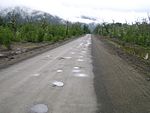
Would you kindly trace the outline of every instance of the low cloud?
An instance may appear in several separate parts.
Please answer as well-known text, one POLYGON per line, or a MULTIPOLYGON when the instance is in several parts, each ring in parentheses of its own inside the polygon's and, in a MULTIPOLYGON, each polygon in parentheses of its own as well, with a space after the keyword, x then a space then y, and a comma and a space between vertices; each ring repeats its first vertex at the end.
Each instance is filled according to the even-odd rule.
POLYGON ((89 20, 96 21, 98 19, 94 18, 87 16, 82 15, 80 18, 89 20))
POLYGON ((100 22, 106 21, 107 22, 112 22, 112 20, 115 20, 117 22, 125 22, 126 19, 129 23, 130 22, 137 20, 139 18, 147 18, 147 13, 150 13, 150 0, 137 0, 139 1, 129 0, 55 0, 57 1, 51 0, 0 0, 0 7, 5 6, 23 5, 31 8, 40 10, 45 11, 51 14, 59 16, 67 20, 74 21, 82 21, 89 22, 93 21, 100 22))

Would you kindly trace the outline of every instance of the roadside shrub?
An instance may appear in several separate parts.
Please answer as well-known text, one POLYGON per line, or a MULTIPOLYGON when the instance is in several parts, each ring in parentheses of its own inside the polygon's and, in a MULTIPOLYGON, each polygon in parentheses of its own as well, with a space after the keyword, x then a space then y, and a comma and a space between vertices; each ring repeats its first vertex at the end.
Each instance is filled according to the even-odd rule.
POLYGON ((49 42, 51 42, 53 37, 51 34, 45 33, 44 36, 44 41, 49 42))
POLYGON ((13 34, 11 30, 7 27, 3 28, 4 27, 0 27, 0 44, 4 45, 7 49, 11 49, 11 45, 13 34))
POLYGON ((129 43, 136 44, 144 46, 150 46, 150 24, 146 22, 141 22, 143 23, 137 22, 135 24, 129 25, 131 24, 114 23, 104 23, 100 25, 97 25, 97 26, 94 31, 95 34, 99 34, 99 35, 112 37, 117 38, 120 40, 122 40, 129 43))
POLYGON ((44 33, 43 29, 39 28, 37 34, 38 34, 37 41, 38 42, 43 42, 44 41, 44 37, 45 33, 44 33))
POLYGON ((52 38, 52 42, 56 42, 59 41, 59 37, 55 36, 52 38))

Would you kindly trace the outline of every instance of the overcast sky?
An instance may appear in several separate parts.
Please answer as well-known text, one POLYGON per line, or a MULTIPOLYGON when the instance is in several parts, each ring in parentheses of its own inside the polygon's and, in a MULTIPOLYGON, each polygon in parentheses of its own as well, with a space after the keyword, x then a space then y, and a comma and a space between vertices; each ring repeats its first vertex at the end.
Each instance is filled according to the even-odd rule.
POLYGON ((102 21, 108 22, 112 22, 112 20, 115 20, 115 22, 124 22, 126 21, 131 22, 137 20, 137 19, 140 20, 143 18, 147 18, 147 13, 150 13, 150 0, 0 0, 0 7, 17 6, 25 6, 34 9, 36 9, 48 12, 48 13, 56 15, 63 18, 67 20, 74 21, 88 22, 92 22, 92 20, 84 19, 79 18, 82 16, 86 16, 97 19, 96 22, 104 22, 102 21))

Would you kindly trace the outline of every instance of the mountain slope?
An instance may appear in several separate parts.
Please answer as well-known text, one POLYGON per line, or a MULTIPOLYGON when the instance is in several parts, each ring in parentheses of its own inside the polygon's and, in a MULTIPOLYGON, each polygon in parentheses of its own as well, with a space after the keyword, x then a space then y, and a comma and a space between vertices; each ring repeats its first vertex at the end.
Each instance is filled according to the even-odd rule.
POLYGON ((22 23, 30 21, 34 22, 36 21, 40 21, 44 19, 45 20, 50 23, 58 24, 60 23, 64 23, 64 20, 57 16, 54 16, 48 13, 41 11, 35 10, 29 9, 31 8, 21 7, 8 7, 10 8, 0 9, 0 16, 5 20, 3 21, 8 22, 10 21, 10 17, 13 15, 17 16, 17 22, 22 23))

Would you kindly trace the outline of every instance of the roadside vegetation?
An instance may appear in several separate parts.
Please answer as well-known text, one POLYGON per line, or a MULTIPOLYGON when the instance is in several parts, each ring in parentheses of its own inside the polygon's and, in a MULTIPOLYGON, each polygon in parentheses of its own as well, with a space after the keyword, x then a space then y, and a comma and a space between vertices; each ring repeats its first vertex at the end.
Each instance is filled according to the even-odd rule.
POLYGON ((97 26, 94 31, 95 34, 105 37, 116 43, 126 51, 129 53, 133 54, 139 57, 143 58, 147 60, 150 59, 149 57, 150 53, 150 25, 146 20, 144 18, 142 22, 135 22, 134 24, 130 24, 124 23, 125 24, 119 23, 114 23, 116 22, 110 23, 104 23, 97 25, 97 26))
POLYGON ((74 36, 79 36, 90 32, 87 25, 80 23, 73 23, 66 21, 65 21, 61 23, 49 23, 44 17, 42 18, 38 21, 32 21, 32 17, 31 19, 28 18, 26 22, 19 22, 19 16, 16 14, 13 13, 8 15, 8 18, 6 18, 0 17, 0 46, 9 50, 11 49, 11 44, 15 42, 24 43, 28 42, 33 43, 37 43, 48 42, 52 43, 56 42, 70 38, 74 36))

